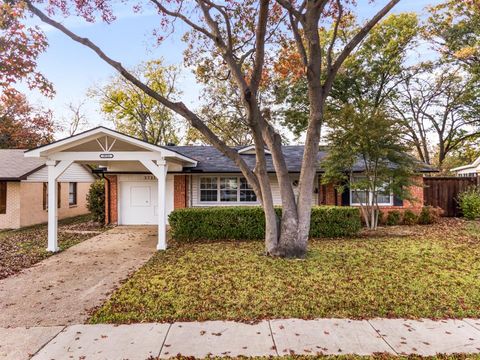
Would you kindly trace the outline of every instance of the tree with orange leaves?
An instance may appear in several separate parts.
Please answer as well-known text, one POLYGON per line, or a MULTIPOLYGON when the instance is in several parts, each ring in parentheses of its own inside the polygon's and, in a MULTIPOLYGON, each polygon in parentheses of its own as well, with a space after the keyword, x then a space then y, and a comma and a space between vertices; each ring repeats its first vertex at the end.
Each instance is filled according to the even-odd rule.
POLYGON ((24 81, 30 89, 37 89, 43 94, 50 97, 53 93, 53 86, 37 69, 37 58, 47 48, 47 41, 41 30, 37 27, 27 27, 24 23, 26 7, 24 3, 5 1, 0 6, 0 87, 1 91, 0 100, 0 148, 29 148, 41 145, 52 141, 54 129, 51 112, 36 108, 30 105, 25 96, 14 87, 19 83, 24 81))
POLYGON ((46 3, 40 0, 10 0, 16 3, 26 4, 28 11, 42 21, 58 30, 74 41, 88 48, 140 90, 185 119, 212 145, 235 163, 255 191, 265 213, 265 253, 271 256, 286 257, 304 257, 307 250, 311 211, 318 162, 317 158, 326 102, 340 68, 351 53, 377 24, 400 0, 379 0, 384 5, 346 41, 340 41, 338 28, 346 16, 355 11, 356 2, 351 0, 229 0, 224 1, 206 0, 156 0, 136 2, 131 11, 137 11, 142 6, 152 6, 158 13, 158 28, 154 29, 158 41, 162 41, 170 32, 178 30, 173 25, 181 22, 188 30, 183 39, 193 45, 189 50, 193 54, 198 54, 220 66, 235 85, 251 136, 254 143, 256 164, 252 169, 238 152, 227 145, 206 122, 200 113, 192 110, 183 101, 171 101, 130 72, 118 60, 111 57, 100 47, 91 40, 81 36, 62 24, 57 16, 70 16, 74 13, 91 22, 99 18, 108 24, 115 21, 114 8, 120 3, 106 0, 51 0, 46 3), (305 143, 297 193, 292 184, 282 146, 282 138, 277 128, 269 120, 269 111, 262 106, 260 94, 269 60, 279 56, 277 37, 278 33, 284 33, 286 37, 294 40, 302 65, 306 70, 305 75, 309 98, 308 105, 309 118, 305 134, 305 143), (277 219, 270 180, 267 170, 267 147, 274 166, 281 196, 282 206, 281 219, 277 219), (323 39, 318 31, 322 24, 335 24, 331 39, 323 39), (322 49, 326 40, 328 44, 323 62, 322 49))

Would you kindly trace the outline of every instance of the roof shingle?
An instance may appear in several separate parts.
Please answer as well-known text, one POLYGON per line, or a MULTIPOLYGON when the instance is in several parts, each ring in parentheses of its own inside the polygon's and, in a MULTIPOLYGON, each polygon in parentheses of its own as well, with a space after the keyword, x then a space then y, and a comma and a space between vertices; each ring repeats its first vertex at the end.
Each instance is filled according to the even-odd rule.
POLYGON ((19 149, 0 149, 0 180, 21 180, 25 176, 33 171, 42 167, 45 163, 45 159, 32 158, 28 158, 24 157, 24 152, 27 150, 19 149))
MULTIPOLYGON (((218 150, 212 146, 167 146, 167 148, 174 150, 186 156, 194 159, 198 161, 197 167, 191 168, 184 168, 184 171, 212 173, 232 173, 239 172, 239 168, 235 164, 235 163, 224 155, 218 150)), ((304 145, 288 145, 282 147, 289 172, 295 173, 299 173, 301 169, 304 145)), ((322 161, 328 153, 324 148, 318 152, 317 159, 317 172, 323 172, 321 165, 322 161)), ((247 154, 242 154, 241 156, 252 170, 255 165, 255 155, 247 154)), ((271 155, 266 155, 267 167, 267 172, 275 172, 271 155)), ((426 164, 419 163, 418 171, 425 172, 436 171, 426 164)), ((354 166, 353 171, 358 172, 363 171, 362 163, 359 161, 354 166)), ((234 147, 237 151, 244 147, 234 147)))

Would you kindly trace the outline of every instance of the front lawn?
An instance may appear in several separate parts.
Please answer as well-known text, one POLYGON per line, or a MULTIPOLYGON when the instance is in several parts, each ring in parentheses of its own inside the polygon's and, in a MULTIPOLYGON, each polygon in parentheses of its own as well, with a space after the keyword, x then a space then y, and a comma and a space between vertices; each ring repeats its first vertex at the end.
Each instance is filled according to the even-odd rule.
MULTIPOLYGON (((44 259, 53 253, 46 251, 48 234, 46 224, 41 224, 15 230, 0 231, 0 279, 5 278, 44 259)), ((58 243, 61 251, 92 237, 107 229, 93 222, 90 215, 83 215, 59 221, 58 243)))
POLYGON ((221 319, 251 321, 267 318, 298 318, 339 317, 343 318, 402 317, 413 318, 480 317, 480 227, 478 223, 446 219, 434 226, 394 227, 379 230, 377 234, 365 233, 353 239, 314 240, 310 242, 308 257, 304 260, 286 260, 269 258, 262 255, 263 243, 259 241, 229 242, 173 243, 167 251, 158 253, 123 285, 91 318, 92 323, 120 323, 154 321, 185 321, 221 319))

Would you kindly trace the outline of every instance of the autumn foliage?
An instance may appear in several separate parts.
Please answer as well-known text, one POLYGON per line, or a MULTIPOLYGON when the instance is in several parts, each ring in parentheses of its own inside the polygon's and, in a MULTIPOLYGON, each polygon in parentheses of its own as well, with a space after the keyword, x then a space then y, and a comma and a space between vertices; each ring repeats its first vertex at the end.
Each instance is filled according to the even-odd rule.
POLYGON ((10 93, 6 94, 2 94, 0 98, 0 148, 30 148, 45 144, 53 140, 54 125, 52 121, 52 116, 51 112, 40 109, 36 109, 29 104, 23 94, 17 93, 10 93))

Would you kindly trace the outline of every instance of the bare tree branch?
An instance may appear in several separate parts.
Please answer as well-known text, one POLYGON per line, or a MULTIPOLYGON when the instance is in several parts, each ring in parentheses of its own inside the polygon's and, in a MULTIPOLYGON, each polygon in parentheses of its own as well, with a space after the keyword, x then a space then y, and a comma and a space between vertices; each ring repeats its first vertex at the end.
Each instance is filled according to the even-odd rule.
POLYGON ((59 30, 73 40, 84 45, 92 50, 103 60, 118 71, 124 77, 147 94, 158 101, 165 106, 183 117, 191 123, 191 125, 201 132, 209 141, 213 145, 220 151, 230 158, 240 169, 257 193, 261 195, 261 191, 258 180, 252 171, 238 153, 233 149, 229 147, 214 134, 195 113, 188 109, 184 103, 180 102, 173 102, 167 99, 143 83, 124 68, 120 62, 115 61, 109 57, 96 45, 87 38, 83 38, 77 35, 59 23, 49 17, 27 0, 26 3, 30 11, 37 16, 44 22, 59 30))

